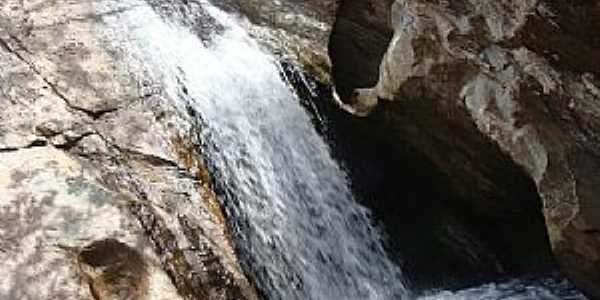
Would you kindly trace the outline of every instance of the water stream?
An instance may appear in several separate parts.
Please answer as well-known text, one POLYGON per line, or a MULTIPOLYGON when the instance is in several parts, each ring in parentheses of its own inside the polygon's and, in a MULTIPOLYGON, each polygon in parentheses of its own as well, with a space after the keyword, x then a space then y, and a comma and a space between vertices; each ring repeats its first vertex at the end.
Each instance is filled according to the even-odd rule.
MULTIPOLYGON (((212 34, 208 42, 177 20, 177 15, 161 15, 149 5, 150 1, 126 1, 130 7, 113 21, 125 33, 118 43, 127 46, 132 60, 137 60, 151 77, 155 78, 177 106, 192 106, 198 114, 204 129, 201 133, 206 146, 203 150, 212 168, 221 199, 226 207, 246 271, 267 299, 410 299, 409 294, 404 287, 401 270, 387 255, 379 229, 375 227, 368 208, 360 205, 350 189, 348 175, 332 157, 328 144, 316 131, 309 115, 302 106, 293 91, 282 77, 276 58, 260 48, 237 21, 205 1, 201 6, 218 24, 219 31, 212 34)), ((427 296, 422 299, 563 299, 559 298, 536 298, 525 288, 526 296, 514 298, 515 292, 507 294, 501 285, 480 287, 488 294, 473 290, 457 293, 443 292, 427 296)), ((549 295, 553 295, 552 290, 541 287, 549 295)))
POLYGON ((239 28, 232 26, 223 35, 215 39, 211 55, 204 56, 205 71, 192 76, 199 82, 210 82, 202 88, 191 88, 191 94, 206 125, 204 140, 212 145, 205 152, 217 171, 219 183, 226 187, 225 203, 237 231, 238 241, 254 278, 271 299, 400 299, 404 293, 400 270, 387 256, 378 231, 373 225, 367 209, 359 205, 350 191, 346 174, 331 157, 329 148, 315 130, 308 115, 290 89, 282 80, 275 60, 265 53, 239 28))

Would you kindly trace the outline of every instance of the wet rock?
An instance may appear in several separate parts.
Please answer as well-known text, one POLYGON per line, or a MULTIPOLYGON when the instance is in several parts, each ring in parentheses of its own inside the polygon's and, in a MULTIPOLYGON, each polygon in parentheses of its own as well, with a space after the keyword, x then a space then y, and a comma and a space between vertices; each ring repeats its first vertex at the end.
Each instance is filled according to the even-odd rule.
POLYGON ((286 0, 282 1, 272 0, 250 0, 236 1, 226 0, 214 2, 214 4, 247 20, 246 24, 249 30, 263 45, 276 54, 283 60, 289 60, 305 71, 314 75, 316 79, 323 83, 329 83, 331 63, 327 54, 327 45, 330 33, 334 20, 337 2, 332 0, 310 1, 286 0))
POLYGON ((0 203, 2 217, 0 221, 0 267, 7 275, 0 278, 0 298, 13 299, 216 299, 257 299, 256 293, 240 268, 218 200, 213 192, 199 152, 198 121, 184 104, 163 91, 166 79, 155 75, 145 64, 132 45, 137 41, 123 39, 123 31, 132 24, 122 22, 124 12, 149 5, 144 1, 117 2, 106 0, 73 3, 5 1, 0 4, 0 110, 0 203))
MULTIPOLYGON (((598 234, 600 206, 597 188, 600 163, 599 123, 600 109, 597 90, 600 65, 591 57, 599 51, 600 7, 594 1, 568 2, 546 0, 538 1, 431 1, 411 0, 390 2, 366 1, 343 2, 338 14, 338 21, 330 45, 336 86, 344 108, 358 115, 368 116, 369 130, 381 136, 391 144, 406 143, 421 153, 446 175, 462 201, 461 207, 467 207, 491 220, 499 217, 495 231, 485 233, 504 239, 527 244, 525 231, 539 225, 527 226, 526 216, 518 217, 520 207, 524 211, 535 209, 539 197, 552 250, 563 270, 592 297, 600 298, 600 238, 598 234), (365 55, 362 63, 357 53, 366 53, 368 37, 373 30, 385 37, 390 27, 378 25, 374 20, 390 20, 393 31, 381 58, 376 55, 365 55), (359 11, 354 8, 361 6, 388 6, 384 10, 359 11), (521 219, 512 224, 521 224, 508 231, 500 224, 521 219), (535 193, 521 193, 529 185, 535 185, 535 193), (365 73, 353 71, 357 63, 365 73), (344 24, 367 24, 361 27, 344 24)), ((514 246, 504 245, 514 254, 528 255, 526 249, 517 251, 514 246)))
POLYGON ((172 22, 174 21, 185 27, 191 29, 202 41, 209 41, 212 37, 222 33, 225 28, 207 12, 200 1, 166 1, 152 0, 147 2, 152 8, 168 22, 172 22))

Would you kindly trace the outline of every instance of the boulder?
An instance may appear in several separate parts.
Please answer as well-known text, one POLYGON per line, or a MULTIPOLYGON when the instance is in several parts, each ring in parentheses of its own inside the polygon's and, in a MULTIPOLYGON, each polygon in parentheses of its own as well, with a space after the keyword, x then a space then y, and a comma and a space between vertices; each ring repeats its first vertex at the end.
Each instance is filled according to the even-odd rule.
POLYGON ((257 294, 240 267, 220 204, 213 191, 200 151, 199 122, 193 110, 164 91, 165 82, 144 64, 133 46, 136 41, 127 39, 128 44, 121 43, 128 31, 122 14, 132 9, 148 7, 147 1, 93 1, 63 3, 7 0, 0 4, 0 153, 0 269, 4 272, 0 282, 0 299, 257 299, 257 294))
POLYGON ((491 227, 479 230, 480 235, 491 236, 486 243, 497 244, 495 252, 505 252, 504 264, 533 256, 543 242, 536 217, 525 213, 536 209, 543 212, 545 227, 554 256, 564 272, 593 299, 600 299, 600 110, 600 62, 595 58, 600 51, 600 6, 594 1, 573 2, 546 0, 516 1, 511 0, 495 1, 463 0, 453 1, 397 0, 342 1, 331 39, 330 53, 333 64, 333 76, 341 106, 354 114, 367 117, 368 130, 393 145, 409 145, 429 160, 444 174, 458 196, 461 208, 474 211, 471 227, 487 222, 491 227))

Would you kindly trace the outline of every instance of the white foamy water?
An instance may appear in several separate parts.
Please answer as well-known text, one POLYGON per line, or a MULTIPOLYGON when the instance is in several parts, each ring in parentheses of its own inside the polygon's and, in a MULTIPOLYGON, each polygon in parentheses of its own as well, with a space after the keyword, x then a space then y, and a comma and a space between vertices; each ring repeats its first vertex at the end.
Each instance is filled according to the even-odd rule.
POLYGON ((534 280, 514 280, 498 283, 492 283, 452 292, 448 291, 435 292, 418 298, 418 300, 588 300, 581 294, 567 281, 563 279, 549 278, 541 278, 534 280))
POLYGON ((250 275, 270 299, 400 299, 405 295, 400 269, 386 256, 378 230, 373 226, 369 211, 353 199, 346 174, 332 157, 329 148, 313 127, 310 117, 281 77, 275 59, 259 47, 234 20, 206 2, 203 8, 226 28, 213 38, 208 46, 188 30, 158 15, 141 1, 139 6, 130 9, 117 19, 129 28, 122 42, 127 44, 133 60, 139 61, 150 75, 161 83, 161 88, 179 105, 191 104, 201 117, 205 129, 204 140, 211 145, 204 152, 218 171, 217 179, 233 197, 226 197, 226 205, 236 231, 237 242, 243 252, 250 275))

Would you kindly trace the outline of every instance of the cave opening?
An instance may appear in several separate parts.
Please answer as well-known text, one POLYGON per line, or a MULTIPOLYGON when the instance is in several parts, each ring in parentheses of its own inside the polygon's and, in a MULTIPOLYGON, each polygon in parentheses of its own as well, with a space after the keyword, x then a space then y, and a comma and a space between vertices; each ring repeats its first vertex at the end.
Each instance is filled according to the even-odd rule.
POLYGON ((362 204, 372 210, 374 220, 384 233, 388 250, 401 267, 407 285, 416 292, 440 288, 457 289, 486 282, 510 278, 552 274, 556 269, 550 248, 542 211, 542 204, 533 181, 495 145, 474 131, 459 131, 450 141, 437 138, 434 131, 440 130, 442 135, 451 135, 457 128, 450 125, 442 128, 445 120, 435 112, 427 112, 427 99, 420 103, 383 103, 367 118, 359 118, 340 109, 331 97, 332 87, 309 80, 310 91, 302 74, 284 62, 286 76, 313 117, 315 125, 328 141, 333 153, 348 172, 353 190, 362 204), (476 151, 459 157, 456 163, 465 163, 465 157, 472 158, 477 167, 455 167, 444 170, 426 154, 434 152, 450 161, 455 153, 462 150, 455 141, 480 147, 476 151), (414 116, 428 116, 413 125, 414 116), (389 120, 392 116, 407 118, 403 121, 389 120), (479 187, 490 180, 494 182, 487 187, 479 187), (474 171, 470 173, 456 173, 462 169, 474 171), (390 124, 403 124, 398 129, 390 124), (426 123, 438 117, 438 122, 426 123), (474 158, 478 150, 481 159, 474 158), (417 148, 426 144, 428 149, 417 148))

